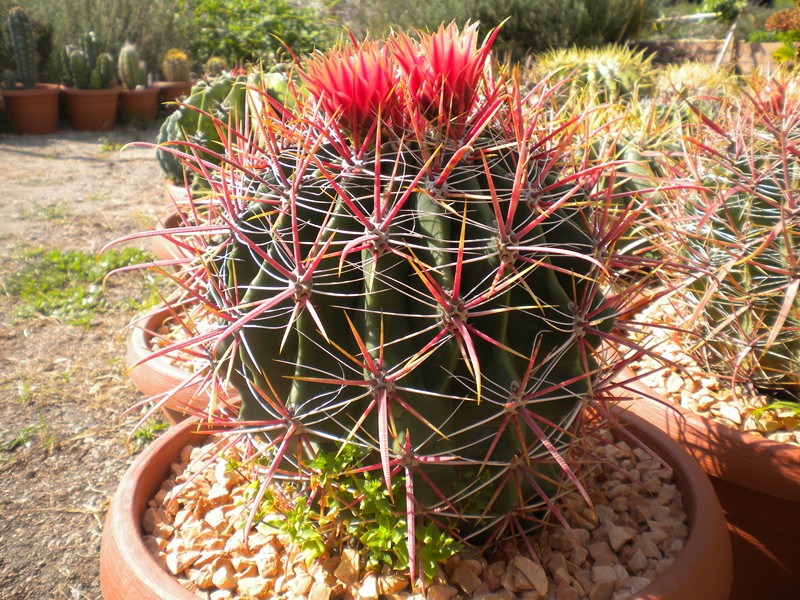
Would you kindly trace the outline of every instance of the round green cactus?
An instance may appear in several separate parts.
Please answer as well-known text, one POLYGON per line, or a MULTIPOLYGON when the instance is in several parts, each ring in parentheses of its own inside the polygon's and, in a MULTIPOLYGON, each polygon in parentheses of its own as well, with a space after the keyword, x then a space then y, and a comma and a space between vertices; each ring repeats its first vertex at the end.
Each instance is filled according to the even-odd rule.
POLYGON ((645 55, 645 51, 636 51, 623 46, 612 45, 598 49, 573 48, 552 50, 537 57, 534 62, 533 69, 537 78, 546 77, 558 72, 558 78, 569 77, 569 85, 564 88, 580 94, 586 93, 596 94, 601 101, 612 102, 629 99, 634 95, 649 95, 654 85, 656 71, 652 64, 652 58, 645 55))
POLYGON ((705 119, 692 137, 687 163, 694 166, 699 185, 685 204, 688 220, 681 221, 679 247, 700 275, 690 288, 698 305, 696 323, 704 343, 697 345, 703 360, 734 381, 751 383, 761 388, 789 391, 794 395, 800 393, 800 246, 800 209, 797 192, 800 187, 800 164, 795 147, 800 139, 800 89, 795 81, 779 73, 768 79, 751 78, 749 94, 741 94, 713 119, 705 119))
POLYGON ((179 155, 193 172, 202 173, 209 190, 201 202, 211 216, 184 239, 195 254, 176 281, 218 318, 219 328, 194 340, 207 351, 218 379, 234 385, 242 397, 237 429, 248 433, 268 462, 264 486, 280 481, 307 502, 329 501, 335 490, 320 491, 319 457, 357 450, 362 459, 352 477, 381 482, 391 497, 399 479, 405 491, 391 498, 392 511, 404 516, 410 569, 415 569, 415 528, 438 523, 463 541, 493 540, 535 529, 564 482, 579 480, 564 458, 586 407, 596 401, 606 368, 600 343, 612 334, 616 302, 606 295, 618 257, 614 249, 635 209, 620 211, 617 192, 605 186, 616 164, 609 145, 593 147, 594 130, 581 119, 552 110, 554 89, 543 83, 526 96, 517 81, 490 67, 491 34, 480 46, 475 24, 460 31, 454 24, 415 38, 397 33, 387 40, 342 47, 308 58, 299 69, 304 91, 291 102, 263 101, 255 117, 235 130, 205 107, 211 122, 229 140, 216 165, 198 155, 203 147, 183 144, 197 155, 166 145, 161 150, 179 155))

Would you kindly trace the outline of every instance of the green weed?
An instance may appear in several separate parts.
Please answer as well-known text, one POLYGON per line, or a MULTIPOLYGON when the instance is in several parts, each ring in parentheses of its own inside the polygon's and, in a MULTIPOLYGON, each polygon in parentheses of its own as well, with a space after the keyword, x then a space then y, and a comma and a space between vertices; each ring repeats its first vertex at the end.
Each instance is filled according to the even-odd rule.
POLYGON ((65 219, 68 215, 67 207, 61 200, 51 204, 42 204, 34 202, 29 208, 24 209, 20 215, 22 219, 31 220, 37 219, 38 220, 57 221, 65 219))
MULTIPOLYGON (((268 530, 276 530, 288 535, 300 548, 305 559, 309 562, 320 556, 339 539, 344 537, 360 541, 362 562, 368 570, 375 570, 386 564, 398 572, 410 567, 406 539, 405 496, 404 477, 394 478, 391 497, 382 479, 366 473, 355 473, 363 466, 364 454, 354 446, 348 444, 338 452, 319 453, 313 464, 320 500, 312 507, 307 506, 305 498, 298 498, 291 507, 279 506, 279 500, 268 492, 257 517, 268 530)), ((457 553, 461 548, 457 540, 430 522, 424 530, 416 532, 417 552, 421 561, 426 581, 432 580, 438 565, 457 553)), ((257 491, 259 483, 255 481, 252 485, 253 495, 257 491)))
POLYGON ((10 452, 27 445, 31 442, 31 438, 37 434, 46 433, 42 442, 44 448, 49 448, 53 446, 55 438, 53 433, 47 433, 48 426, 41 415, 37 424, 27 426, 14 435, 10 440, 2 446, 4 450, 10 452))
POLYGON ((168 424, 151 418, 140 427, 137 428, 132 435, 132 439, 136 440, 137 442, 144 443, 152 441, 157 435, 159 433, 167 429, 168 424))
MULTIPOLYGON (((131 306, 135 300, 129 298, 116 301, 114 305, 108 300, 103 284, 104 277, 114 269, 148 261, 147 254, 137 249, 110 250, 98 259, 96 255, 79 251, 48 250, 41 248, 25 248, 14 253, 11 263, 22 265, 19 269, 8 276, 2 284, 3 292, 19 302, 13 312, 13 319, 22 320, 38 316, 54 317, 74 325, 89 326, 96 312, 120 306, 131 306)), ((142 279, 139 297, 148 303, 155 294, 155 280, 151 277, 142 279)))

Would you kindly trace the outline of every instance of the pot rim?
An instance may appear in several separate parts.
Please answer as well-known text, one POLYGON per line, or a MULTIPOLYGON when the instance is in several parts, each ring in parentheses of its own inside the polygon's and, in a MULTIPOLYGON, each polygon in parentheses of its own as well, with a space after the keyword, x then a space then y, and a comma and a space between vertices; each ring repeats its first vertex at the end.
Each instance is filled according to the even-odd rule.
MULTIPOLYGON (((158 439, 136 458, 123 477, 107 513, 101 545, 101 587, 105 598, 117 597, 125 589, 125 597, 190 599, 196 597, 164 569, 147 550, 142 539, 140 520, 148 502, 155 494, 166 477, 172 463, 195 435, 199 444, 208 434, 196 419, 192 419, 172 428, 158 439), (155 467, 152 463, 161 458, 163 465, 155 467), (129 572, 121 572, 121 567, 129 572)), ((636 438, 645 444, 674 469, 677 486, 682 494, 690 525, 689 536, 683 549, 671 566, 633 597, 637 599, 655 598, 696 599, 700 600, 729 598, 732 579, 731 543, 721 508, 709 480, 697 464, 677 443, 644 419, 628 412, 615 409, 615 414, 625 427, 634 429, 636 438)))

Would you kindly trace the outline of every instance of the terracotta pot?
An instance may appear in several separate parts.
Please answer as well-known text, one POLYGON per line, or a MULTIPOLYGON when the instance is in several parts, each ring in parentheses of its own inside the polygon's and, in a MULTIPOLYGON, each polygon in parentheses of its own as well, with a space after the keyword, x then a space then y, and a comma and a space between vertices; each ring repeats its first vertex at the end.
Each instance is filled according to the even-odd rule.
POLYGON ((177 184, 167 181, 165 183, 164 200, 167 205, 171 206, 175 204, 187 204, 189 200, 189 195, 184 184, 177 184))
MULTIPOLYGON (((188 410, 198 413, 206 410, 211 398, 210 390, 199 391, 202 386, 200 381, 183 385, 190 373, 174 364, 168 357, 163 356, 148 360, 134 366, 152 353, 151 340, 162 324, 173 315, 165 306, 160 305, 146 315, 133 327, 128 340, 126 357, 127 373, 134 386, 146 396, 158 400, 168 394, 169 396, 161 406, 161 411, 169 422, 174 425, 183 421, 189 416, 188 410)), ((231 405, 238 404, 238 395, 232 390, 218 393, 217 402, 225 402, 231 405)))
POLYGON ((131 90, 125 89, 121 89, 119 93, 119 104, 120 116, 123 123, 128 124, 133 124, 148 123, 155 120, 158 101, 158 95, 159 91, 156 87, 131 90))
POLYGON ((58 100, 60 92, 59 86, 54 84, 36 84, 35 89, 25 89, 20 86, 14 90, 1 90, 0 93, 5 104, 12 129, 16 134, 45 134, 55 132, 58 127, 58 100))
POLYGON ((115 124, 117 109, 117 103, 120 90, 116 87, 100 89, 81 89, 62 86, 62 90, 65 96, 67 109, 73 129, 85 131, 104 131, 112 129, 115 124))
POLYGON ((155 83, 155 87, 159 90, 159 100, 167 112, 173 112, 178 107, 174 103, 181 100, 190 94, 192 85, 191 82, 173 82, 161 81, 155 83))
POLYGON ((800 448, 768 440, 755 434, 745 433, 715 422, 671 403, 640 382, 629 384, 636 396, 645 395, 649 399, 638 399, 623 403, 627 409, 659 427, 690 452, 709 476, 720 500, 732 538, 734 565, 733 599, 749 600, 756 598, 795 598, 800 590, 800 448))
MULTIPOLYGON (((169 431, 155 442, 138 457, 123 477, 111 503, 106 519, 101 545, 100 568, 101 589, 106 600, 133 598, 139 600, 162 599, 189 600, 195 597, 166 572, 144 546, 140 522, 149 500, 155 495, 185 445, 202 443, 204 437, 195 433, 198 427, 196 421, 187 421, 169 431)), ((725 600, 730 593, 731 575, 730 541, 720 507, 706 476, 682 448, 657 429, 634 415, 622 415, 622 420, 633 433, 674 468, 678 487, 682 493, 690 523, 690 533, 683 550, 670 567, 632 598, 670 600, 725 600)))
MULTIPOLYGON (((190 255, 165 235, 156 235, 150 238, 150 242, 151 250, 156 257, 162 260, 173 260, 185 258, 190 255)), ((159 220, 156 230, 165 230, 178 228, 182 226, 183 222, 179 213, 175 211, 169 211, 166 216, 159 220)))

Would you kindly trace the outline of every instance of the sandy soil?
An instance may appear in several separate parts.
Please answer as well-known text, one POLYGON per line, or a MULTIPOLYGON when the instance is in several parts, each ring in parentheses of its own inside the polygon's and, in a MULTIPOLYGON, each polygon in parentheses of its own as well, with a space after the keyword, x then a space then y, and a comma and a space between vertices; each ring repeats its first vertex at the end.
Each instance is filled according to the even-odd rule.
MULTIPOLYGON (((119 419, 123 409, 141 396, 124 376, 124 337, 119 333, 137 310, 131 307, 97 313, 88 328, 70 325, 50 317, 13 319, 16 300, 0 288, 0 529, 0 599, 101 598, 98 576, 99 545, 104 514, 119 478, 140 447, 125 447, 134 418, 119 419)), ((23 137, 0 133, 0 283, 22 265, 13 257, 23 248, 52 248, 93 252, 123 234, 151 227, 164 209, 162 197, 164 181, 151 148, 119 148, 132 141, 153 141, 157 128, 135 130, 122 128, 102 134, 63 130, 51 135, 23 137)), ((142 293, 141 275, 114 278, 105 291, 112 304, 142 293)))

